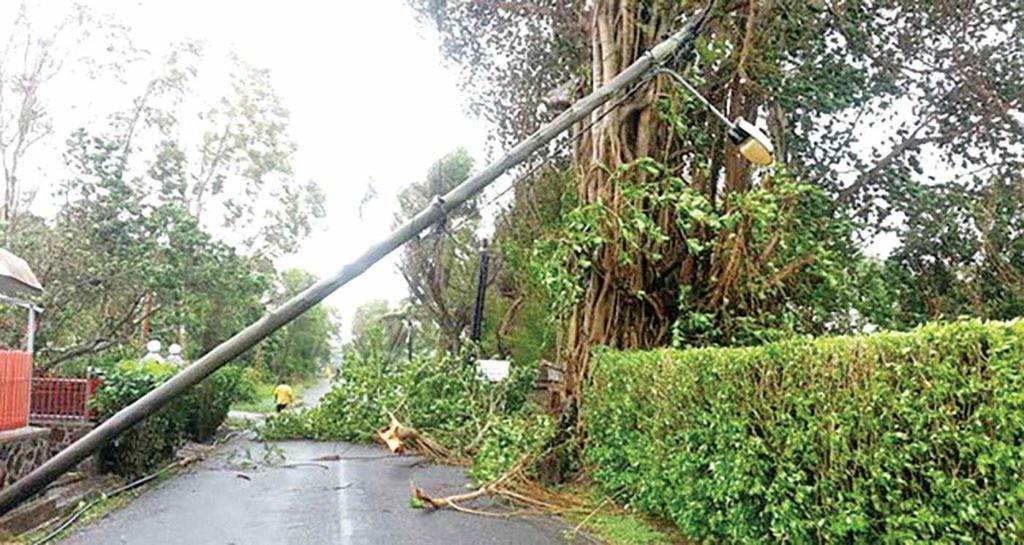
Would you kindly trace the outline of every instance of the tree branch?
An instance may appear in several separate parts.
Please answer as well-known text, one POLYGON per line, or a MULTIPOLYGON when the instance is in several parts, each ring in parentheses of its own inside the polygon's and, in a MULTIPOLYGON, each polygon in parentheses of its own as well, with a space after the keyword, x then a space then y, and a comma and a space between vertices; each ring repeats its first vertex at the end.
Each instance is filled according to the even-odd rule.
POLYGON ((770 288, 786 279, 794 274, 800 269, 814 262, 816 257, 813 253, 809 253, 796 260, 788 264, 779 271, 766 283, 766 287, 770 288))
MULTIPOLYGON (((132 320, 139 305, 145 296, 138 297, 125 316, 109 327, 105 333, 98 336, 91 341, 71 348, 60 350, 57 356, 47 361, 43 368, 49 369, 69 360, 89 354, 98 353, 120 345, 128 341, 142 321, 149 318, 163 307, 158 306, 154 307, 136 319, 132 320)), ((42 349, 43 353, 53 351, 52 349, 42 349)))

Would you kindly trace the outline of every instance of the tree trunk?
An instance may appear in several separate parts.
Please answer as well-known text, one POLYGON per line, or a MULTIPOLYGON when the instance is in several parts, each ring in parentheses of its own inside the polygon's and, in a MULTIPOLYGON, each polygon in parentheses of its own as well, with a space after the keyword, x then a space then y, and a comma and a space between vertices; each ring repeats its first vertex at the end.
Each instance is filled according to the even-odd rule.
MULTIPOLYGON (((645 202, 628 202, 609 173, 622 165, 648 156, 691 184, 715 206, 725 210, 729 193, 749 190, 749 169, 724 137, 724 129, 707 111, 689 113, 688 122, 716 136, 710 149, 696 149, 673 134, 673 128, 659 119, 655 101, 674 92, 675 84, 659 76, 600 121, 581 139, 575 153, 578 198, 584 203, 601 202, 615 214, 631 204, 646 209, 669 240, 665 242, 642 241, 642 246, 665 256, 658 260, 642 254, 627 265, 620 260, 623 245, 615 229, 607 229, 611 236, 594 255, 583 298, 570 317, 567 327, 566 382, 567 403, 577 400, 586 377, 592 347, 605 346, 620 349, 648 349, 669 344, 679 309, 680 286, 687 285, 695 307, 713 314, 719 311, 745 258, 742 231, 726 246, 730 250, 711 256, 690 255, 671 206, 657 207, 645 202)), ((704 2, 639 2, 635 0, 600 0, 595 4, 590 29, 592 56, 592 83, 595 88, 605 83, 678 24, 680 16, 703 8, 704 2)), ((730 37, 734 48, 718 72, 707 75, 711 91, 701 90, 732 118, 742 115, 749 119, 759 104, 748 98, 744 64, 752 48, 753 20, 758 0, 749 0, 731 8, 738 12, 734 27, 713 16, 713 34, 730 37)), ((710 236, 697 231, 686 235, 699 239, 710 236)))
MULTIPOLYGON (((619 263, 618 240, 610 240, 599 250, 588 278, 584 297, 570 317, 568 328, 566 388, 571 399, 578 395, 584 378, 591 348, 600 345, 622 348, 648 348, 668 342, 671 325, 654 300, 642 300, 633 295, 649 283, 652 270, 644 257, 631 266, 619 263)), ((614 210, 626 204, 608 172, 639 157, 658 155, 663 158, 673 151, 668 127, 657 122, 653 106, 655 96, 660 92, 660 83, 654 82, 644 88, 593 126, 587 136, 580 140, 575 159, 579 184, 577 190, 580 201, 587 203, 601 202, 614 210)), ((675 23, 680 11, 668 2, 655 2, 652 8, 641 8, 635 0, 601 0, 595 4, 590 32, 592 51, 592 86, 596 88, 606 83, 657 41, 675 23)))

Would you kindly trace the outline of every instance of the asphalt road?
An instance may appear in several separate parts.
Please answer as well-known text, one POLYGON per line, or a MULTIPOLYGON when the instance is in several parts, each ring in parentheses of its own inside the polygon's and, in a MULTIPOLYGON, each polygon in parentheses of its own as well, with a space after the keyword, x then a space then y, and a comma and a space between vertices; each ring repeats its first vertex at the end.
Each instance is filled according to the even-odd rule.
POLYGON ((554 519, 499 518, 410 508, 409 502, 411 481, 433 496, 464 492, 467 481, 461 469, 427 464, 415 457, 394 456, 376 445, 291 441, 263 444, 247 439, 237 439, 188 472, 175 477, 150 490, 124 508, 89 524, 61 543, 69 545, 157 544, 262 544, 289 545, 414 543, 418 545, 443 544, 512 544, 565 545, 564 524, 554 519))
POLYGON ((329 379, 321 379, 318 383, 301 392, 299 396, 299 405, 303 407, 310 407, 318 404, 321 398, 331 389, 332 383, 329 379))

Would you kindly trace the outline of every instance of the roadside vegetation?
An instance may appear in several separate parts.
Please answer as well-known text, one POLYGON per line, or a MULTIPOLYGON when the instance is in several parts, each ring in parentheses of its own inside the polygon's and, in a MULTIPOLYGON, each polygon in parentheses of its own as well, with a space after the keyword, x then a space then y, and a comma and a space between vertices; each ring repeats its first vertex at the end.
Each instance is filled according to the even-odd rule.
MULTIPOLYGON (((137 477, 164 465, 173 458, 178 448, 187 440, 203 442, 210 441, 227 416, 230 405, 237 398, 241 368, 228 367, 219 371, 184 396, 174 401, 118 437, 115 441, 107 444, 100 454, 101 470, 128 477, 137 477)), ((172 364, 153 362, 138 362, 129 360, 120 363, 107 373, 96 397, 92 402, 100 420, 107 418, 170 378, 178 369, 172 364)))
POLYGON ((967 321, 944 325, 932 324, 904 333, 784 341, 757 347, 602 353, 596 356, 592 384, 586 394, 581 420, 588 433, 584 458, 594 480, 619 501, 672 521, 688 536, 700 542, 940 542, 1016 542, 1024 539, 1024 498, 1019 478, 1024 451, 1024 322, 1007 323, 967 321))
MULTIPOLYGON (((1024 314, 1024 204, 1019 98, 1004 83, 1021 79, 1020 8, 992 1, 970 11, 914 2, 760 2, 718 3, 693 55, 672 66, 727 115, 761 120, 776 145, 777 164, 762 170, 740 160, 711 111, 668 78, 655 78, 572 146, 554 149, 508 191, 485 247, 490 256, 480 340, 471 339, 483 218, 492 202, 476 200, 402 250, 401 267, 410 297, 394 307, 382 302, 362 308, 345 352, 346 378, 320 409, 269 421, 266 436, 369 439, 393 417, 451 448, 486 494, 508 497, 520 507, 564 514, 614 541, 660 542, 636 513, 662 518, 688 539, 705 542, 1019 541, 1020 422, 1015 417, 1022 353, 1015 319, 1024 314), (513 376, 498 389, 475 378, 467 359, 494 356, 512 360, 513 376), (596 486, 598 500, 570 501, 564 484, 583 481, 596 486), (561 376, 541 393, 528 384, 553 366, 561 376), (876 236, 890 241, 884 252, 865 250, 876 236), (950 31, 991 40, 944 39, 950 31)), ((552 8, 543 2, 526 2, 522 10, 409 0, 441 37, 444 55, 461 69, 472 110, 495 122, 492 140, 506 147, 524 137, 583 93, 604 83, 698 6, 687 2, 626 3, 609 0, 552 8)), ((475 165, 464 149, 445 155, 399 197, 400 221, 468 177, 475 165)), ((420 506, 453 507, 420 491, 413 498, 420 506)))
MULTIPOLYGON (((775 164, 762 169, 743 160, 717 116, 687 88, 663 74, 648 79, 522 169, 510 186, 466 204, 401 249, 398 266, 408 290, 402 301, 372 301, 357 310, 337 381, 318 407, 271 416, 258 431, 262 438, 373 441, 386 425, 409 432, 409 449, 465 466, 478 490, 442 499, 414 487, 411 505, 472 511, 468 500, 497 495, 527 513, 555 513, 612 543, 839 543, 1024 542, 1024 340, 1024 158, 1024 5, 1019 2, 741 0, 715 3, 692 52, 665 63, 719 110, 762 126, 775 145, 775 164), (478 376, 481 358, 510 360, 510 377, 493 384, 478 376)), ((170 367, 135 362, 145 338, 177 339, 193 360, 316 279, 301 270, 277 270, 274 260, 293 251, 323 213, 319 187, 293 179, 287 114, 266 72, 234 57, 223 93, 208 109, 190 109, 205 65, 199 44, 184 44, 160 59, 118 40, 119 32, 76 10, 59 39, 74 44, 103 28, 117 45, 103 66, 125 67, 144 58, 158 69, 153 77, 133 82, 136 94, 99 123, 64 135, 68 175, 56 188, 57 213, 44 217, 29 210, 18 173, 5 172, 0 244, 46 268, 38 359, 45 369, 104 373, 97 409, 104 418, 167 378, 170 367), (215 238, 213 224, 226 226, 236 236, 215 238)), ((472 2, 406 1, 437 34, 445 58, 457 71, 471 111, 491 123, 490 145, 507 148, 616 75, 704 4, 685 0, 472 2)), ((208 438, 230 407, 270 413, 273 384, 306 380, 330 359, 336 328, 331 310, 320 306, 290 324, 189 395, 108 446, 103 458, 111 472, 146 472, 185 438, 208 438)), ((402 223, 468 178, 478 166, 467 149, 454 149, 398 194, 395 223, 402 223)), ((37 86, 2 82, 3 104, 36 104, 59 65, 35 50, 57 42, 31 41, 18 54, 37 86)), ((0 124, 0 151, 13 167, 51 127, 46 108, 27 107, 29 123, 0 124)), ((0 326, 20 318, 0 312, 0 326)), ((19 37, 34 32, 21 20, 19 37)))

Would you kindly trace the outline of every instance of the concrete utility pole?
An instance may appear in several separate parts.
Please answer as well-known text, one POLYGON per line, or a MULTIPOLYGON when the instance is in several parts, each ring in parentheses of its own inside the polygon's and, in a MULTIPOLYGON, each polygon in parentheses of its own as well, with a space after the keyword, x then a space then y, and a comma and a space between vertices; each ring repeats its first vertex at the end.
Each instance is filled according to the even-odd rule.
POLYGON ((510 150, 503 156, 435 201, 334 274, 321 280, 221 344, 169 380, 112 416, 90 432, 23 478, 0 491, 0 515, 8 512, 101 448, 119 434, 156 411, 256 344, 312 307, 336 290, 361 274, 378 261, 437 222, 482 191, 508 170, 518 165, 562 133, 581 121, 624 89, 642 78, 659 65, 669 60, 683 48, 692 48, 694 39, 699 33, 714 0, 709 0, 708 6, 687 21, 683 28, 655 46, 605 85, 579 101, 510 150))

